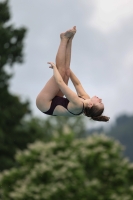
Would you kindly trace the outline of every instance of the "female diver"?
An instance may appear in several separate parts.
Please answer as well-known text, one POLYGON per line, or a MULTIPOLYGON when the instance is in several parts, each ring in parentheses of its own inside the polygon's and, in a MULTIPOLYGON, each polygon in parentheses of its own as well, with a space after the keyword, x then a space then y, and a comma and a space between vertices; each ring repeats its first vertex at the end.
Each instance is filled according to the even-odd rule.
POLYGON ((91 98, 90 97, 85 91, 81 83, 76 76, 72 71, 70 68, 71 52, 72 40, 76 32, 76 26, 73 27, 73 28, 65 32, 60 34, 61 41, 59 47, 56 57, 56 65, 52 62, 48 62, 48 63, 53 70, 53 74, 54 74, 49 80, 41 91, 38 95, 36 99, 36 104, 39 110, 44 113, 48 115, 57 116, 71 116, 69 117, 81 115, 82 113, 86 116, 89 117, 94 120, 99 121, 103 121, 105 122, 109 120, 109 117, 105 116, 101 116, 104 110, 104 105, 99 97, 95 96, 91 98), (71 90, 68 86, 68 82, 69 78, 70 78, 76 90, 77 94, 71 90), (65 95, 66 98, 62 97, 65 95))

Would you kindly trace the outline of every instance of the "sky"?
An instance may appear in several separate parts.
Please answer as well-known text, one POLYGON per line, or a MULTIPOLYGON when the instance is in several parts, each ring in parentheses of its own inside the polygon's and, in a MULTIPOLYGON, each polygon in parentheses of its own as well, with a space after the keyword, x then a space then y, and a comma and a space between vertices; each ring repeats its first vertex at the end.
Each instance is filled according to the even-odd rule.
MULTIPOLYGON (((10 91, 20 96, 22 100, 28 99, 31 103, 31 108, 35 116, 46 117, 36 108, 36 97, 48 80, 53 74, 52 70, 48 68, 47 62, 50 61, 54 62, 60 41, 60 33, 65 31, 75 26, 77 27, 77 32, 73 40, 71 66, 71 68, 81 82, 86 91, 91 97, 95 95, 101 98, 105 106, 104 116, 105 115, 110 117, 110 122, 113 122, 117 116, 124 113, 133 114, 133 106, 131 106, 133 101, 133 0, 79 0, 38 0, 34 1, 30 0, 10 0, 9 2, 11 14, 11 21, 17 29, 18 28, 23 26, 27 28, 27 34, 24 43, 24 64, 15 64, 13 69, 14 75, 11 81, 10 91)), ((75 90, 71 82, 69 82, 69 86, 74 92, 75 90)), ((97 121, 95 125, 100 124, 97 121)), ((7 70, 10 70, 7 65, 7 70)))

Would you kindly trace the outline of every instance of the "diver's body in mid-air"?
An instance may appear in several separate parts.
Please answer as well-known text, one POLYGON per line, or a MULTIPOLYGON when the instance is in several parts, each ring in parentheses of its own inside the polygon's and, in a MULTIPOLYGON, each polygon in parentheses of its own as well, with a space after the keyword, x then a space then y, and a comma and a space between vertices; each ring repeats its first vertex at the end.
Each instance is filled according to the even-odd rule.
POLYGON ((72 71, 70 68, 71 52, 72 41, 74 36, 76 32, 76 27, 73 27, 73 28, 65 32, 60 34, 61 41, 59 47, 56 58, 56 65, 52 62, 48 62, 48 63, 53 70, 54 75, 52 76, 38 95, 36 100, 36 104, 39 110, 44 113, 49 115, 56 116, 77 116, 83 113, 85 116, 90 117, 94 120, 99 121, 107 121, 110 119, 109 118, 105 116, 101 116, 104 110, 104 105, 99 97, 95 96, 91 98, 90 97, 85 91, 81 83, 74 73, 72 71), (70 77, 71 80, 76 90, 77 94, 71 90, 68 86, 68 81, 70 77), (62 97, 65 95, 66 98, 62 97))

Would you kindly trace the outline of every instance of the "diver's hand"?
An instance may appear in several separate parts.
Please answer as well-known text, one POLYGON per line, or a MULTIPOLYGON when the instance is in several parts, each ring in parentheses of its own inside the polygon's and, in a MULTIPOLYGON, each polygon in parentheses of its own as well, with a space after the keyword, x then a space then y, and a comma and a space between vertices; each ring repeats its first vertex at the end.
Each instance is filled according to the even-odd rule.
POLYGON ((56 68, 56 65, 52 62, 48 62, 48 64, 50 64, 49 68, 53 68, 51 69, 56 68))

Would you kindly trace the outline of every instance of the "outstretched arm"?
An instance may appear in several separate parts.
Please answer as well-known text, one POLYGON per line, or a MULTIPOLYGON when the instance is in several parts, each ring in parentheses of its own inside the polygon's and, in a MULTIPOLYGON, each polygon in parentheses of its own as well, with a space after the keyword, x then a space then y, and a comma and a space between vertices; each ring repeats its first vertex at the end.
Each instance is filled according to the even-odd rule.
POLYGON ((85 91, 81 83, 74 73, 73 74, 72 70, 70 70, 70 78, 77 92, 78 96, 80 96, 86 99, 86 98, 90 98, 90 97, 85 91))

